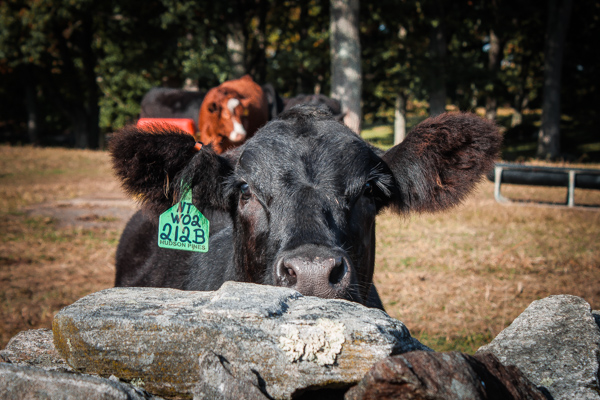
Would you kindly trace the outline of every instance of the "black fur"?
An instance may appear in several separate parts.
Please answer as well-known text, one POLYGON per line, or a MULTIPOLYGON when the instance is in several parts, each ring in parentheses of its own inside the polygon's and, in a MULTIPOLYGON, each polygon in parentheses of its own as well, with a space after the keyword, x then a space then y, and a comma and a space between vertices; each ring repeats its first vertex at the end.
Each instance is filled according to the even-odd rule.
POLYGON ((143 216, 134 216, 122 237, 117 254, 117 286, 162 286, 190 290, 216 290, 224 281, 233 280, 294 287, 304 294, 332 298, 344 298, 375 307, 382 307, 372 283, 375 251, 375 215, 388 206, 400 212, 443 210, 459 203, 491 165, 498 152, 500 141, 495 126, 475 116, 464 114, 445 115, 426 121, 415 129, 404 142, 383 154, 333 118, 326 108, 299 106, 282 113, 277 120, 270 122, 241 147, 219 156, 204 148, 194 155, 187 150, 194 143, 175 136, 177 144, 170 144, 170 152, 158 147, 165 145, 160 134, 148 135, 125 130, 123 138, 115 142, 130 150, 123 152, 112 150, 117 172, 131 193, 147 193, 146 208, 157 214, 167 209, 178 192, 177 181, 165 200, 154 193, 161 191, 164 171, 193 188, 193 201, 211 220, 210 252, 200 253, 159 249, 156 244, 156 226, 149 227, 143 216), (142 160, 155 160, 152 167, 136 165, 142 160), (151 243, 150 247, 136 244, 140 236, 151 243), (149 144, 140 148, 134 144, 142 138, 149 144), (142 179, 142 172, 156 175, 142 179), (320 275, 323 268, 333 272, 320 275))
POLYGON ((267 99, 268 107, 268 119, 269 121, 273 119, 279 115, 283 111, 284 105, 283 99, 281 97, 275 89, 273 85, 268 83, 261 86, 262 89, 267 99))
POLYGON ((305 105, 318 106, 322 105, 326 107, 336 121, 342 122, 345 115, 342 111, 342 107, 339 100, 333 99, 321 94, 300 94, 287 100, 283 110, 286 111, 298 105, 305 105))
POLYGON ((143 207, 154 214, 160 214, 180 199, 181 185, 184 179, 188 186, 193 188, 194 199, 209 207, 220 209, 225 207, 224 199, 220 190, 221 186, 216 182, 231 171, 229 163, 225 158, 217 156, 207 145, 198 152, 194 147, 196 141, 192 136, 169 125, 156 124, 141 128, 130 126, 124 128, 113 136, 109 145, 115 171, 127 192, 142 203, 143 207))
POLYGON ((396 195, 392 204, 397 210, 405 212, 410 211, 440 211, 459 204, 474 187, 484 174, 491 169, 499 151, 501 143, 501 137, 495 124, 473 114, 459 113, 447 113, 424 121, 413 129, 402 143, 394 147, 383 155, 383 159, 390 167, 396 180, 396 195))

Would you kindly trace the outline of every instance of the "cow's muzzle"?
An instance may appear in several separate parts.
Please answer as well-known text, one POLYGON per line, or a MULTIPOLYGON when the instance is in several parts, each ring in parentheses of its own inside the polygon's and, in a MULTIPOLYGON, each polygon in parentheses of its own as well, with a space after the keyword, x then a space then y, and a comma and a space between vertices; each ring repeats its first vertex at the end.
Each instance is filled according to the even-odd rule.
POLYGON ((279 285, 295 289, 304 295, 309 295, 324 298, 337 298, 354 299, 350 292, 352 273, 351 265, 347 257, 339 253, 325 252, 315 246, 309 245, 283 255, 276 265, 275 275, 279 285))

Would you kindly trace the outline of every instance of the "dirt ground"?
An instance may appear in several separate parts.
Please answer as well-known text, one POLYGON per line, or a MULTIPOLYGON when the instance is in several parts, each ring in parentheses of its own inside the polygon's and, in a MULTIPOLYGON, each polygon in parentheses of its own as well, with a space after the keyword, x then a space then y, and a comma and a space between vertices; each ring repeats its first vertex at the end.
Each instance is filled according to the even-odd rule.
MULTIPOLYGON (((388 313, 404 322, 415 337, 437 350, 457 350, 473 352, 500 332, 534 300, 554 294, 573 294, 585 298, 595 310, 600 308, 600 211, 530 206, 506 206, 494 202, 492 183, 484 181, 473 195, 459 208, 447 213, 404 216, 384 212, 377 218, 377 248, 375 281, 388 313)), ((52 317, 63 307, 90 293, 111 287, 114 279, 114 256, 120 234, 128 218, 138 206, 124 196, 111 171, 108 155, 104 152, 0 146, 0 319, 0 348, 4 347, 10 338, 22 330, 51 326, 52 317)), ((559 189, 516 187, 502 189, 506 196, 561 201, 566 194, 559 189)), ((600 191, 577 191, 577 202, 600 204, 600 191)))

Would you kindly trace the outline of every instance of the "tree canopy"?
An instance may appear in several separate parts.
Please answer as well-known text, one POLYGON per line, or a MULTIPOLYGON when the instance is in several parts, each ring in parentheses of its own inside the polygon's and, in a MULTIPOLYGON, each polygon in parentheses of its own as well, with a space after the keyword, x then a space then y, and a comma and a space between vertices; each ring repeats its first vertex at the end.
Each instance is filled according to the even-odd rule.
MULTIPOLYGON (((129 0, 95 2, 91 0, 5 0, 0 7, 0 140, 25 143, 56 144, 93 148, 104 146, 103 136, 136 119, 142 96, 153 86, 181 87, 187 82, 205 90, 226 80, 249 72, 259 84, 271 83, 283 97, 313 93, 331 94, 330 2, 326 0, 289 1, 261 0, 239 0, 224 2, 168 0, 149 0, 143 4, 129 0)), ((536 140, 544 94, 545 35, 551 20, 548 6, 531 0, 465 0, 449 2, 438 0, 362 0, 359 7, 363 124, 392 123, 396 107, 416 120, 445 108, 475 111, 479 106, 506 128, 506 140, 536 140), (510 115, 496 114, 497 108, 510 109, 510 115)), ((565 39, 560 94, 562 101, 561 152, 573 152, 577 141, 594 137, 598 121, 598 70, 600 55, 592 46, 600 35, 600 1, 574 2, 565 39)), ((588 154, 600 156, 600 149, 589 148, 588 154)), ((535 144, 530 155, 535 155, 535 144)))

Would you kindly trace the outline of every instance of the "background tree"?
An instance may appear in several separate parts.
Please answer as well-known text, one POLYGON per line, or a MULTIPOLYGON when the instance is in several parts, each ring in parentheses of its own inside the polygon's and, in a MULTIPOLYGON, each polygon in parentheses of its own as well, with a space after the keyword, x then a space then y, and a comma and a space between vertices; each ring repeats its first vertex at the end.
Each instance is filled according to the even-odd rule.
POLYGON ((135 1, 118 1, 96 2, 85 0, 63 2, 11 0, 0 5, 0 17, 7 28, 0 36, 0 48, 4 50, 1 62, 7 74, 15 74, 25 69, 29 70, 26 82, 37 87, 37 100, 55 107, 49 114, 62 114, 66 118, 58 125, 51 119, 52 129, 69 133, 74 146, 96 148, 100 143, 99 129, 110 131, 134 119, 139 111, 140 98, 153 86, 161 85, 179 87, 189 77, 202 82, 208 87, 217 84, 229 75, 225 47, 223 22, 226 16, 220 10, 208 3, 148 1, 142 9, 135 1), (217 20, 212 20, 212 15, 219 16, 217 20))
MULTIPOLYGON (((0 40, 4 49, 3 61, 8 68, 14 68, 18 71, 26 71, 29 78, 26 91, 31 94, 38 83, 43 85, 46 97, 70 120, 74 138, 74 145, 78 147, 98 147, 99 130, 98 124, 99 116, 98 97, 100 92, 96 80, 95 67, 98 56, 94 41, 94 15, 102 10, 84 1, 76 1, 67 3, 44 1, 28 3, 19 0, 3 2, 1 12, 3 20, 8 26, 0 40)), ((40 119, 37 114, 38 108, 34 99, 29 98, 27 102, 29 124, 40 119)))
POLYGON ((360 132, 360 125, 362 116, 361 109, 362 81, 360 40, 359 35, 359 0, 331 0, 331 30, 331 94, 332 98, 340 100, 343 112, 345 112, 344 122, 349 128, 358 133, 360 132))
POLYGON ((580 161, 600 160, 600 147, 597 143, 599 137, 597 128, 600 124, 600 97, 598 93, 600 86, 600 54, 597 50, 597 39, 600 35, 600 2, 596 1, 573 2, 570 26, 564 47, 563 66, 563 73, 561 79, 561 113, 566 117, 561 122, 561 151, 568 155, 576 155, 580 161))
POLYGON ((561 90, 561 79, 564 45, 572 7, 572 0, 548 0, 548 19, 546 30, 544 58, 544 82, 542 116, 541 128, 539 132, 537 156, 544 159, 554 159, 560 154, 560 150, 561 90))
POLYGON ((265 75, 264 82, 272 83, 282 95, 289 96, 302 93, 313 93, 316 87, 324 86, 329 77, 329 45, 328 41, 329 19, 329 6, 327 0, 316 0, 301 2, 270 2, 266 8, 264 29, 265 33, 264 47, 265 63, 265 75))
MULTIPOLYGON (((506 127, 506 145, 518 147, 522 157, 536 156, 539 128, 542 107, 545 65, 552 58, 539 32, 548 29, 549 8, 531 0, 509 0, 441 2, 437 0, 383 0, 358 3, 325 0, 290 1, 262 0, 239 0, 224 2, 177 0, 148 0, 143 7, 131 0, 96 2, 89 0, 5 0, 0 6, 0 141, 103 147, 103 136, 136 119, 142 96, 153 86, 210 88, 226 80, 249 72, 259 84, 271 83, 283 97, 314 93, 338 95, 338 80, 331 75, 348 51, 334 40, 340 16, 332 13, 337 2, 349 6, 357 3, 361 20, 349 21, 360 37, 349 42, 356 55, 346 59, 352 80, 341 85, 357 91, 341 100, 345 107, 354 107, 355 125, 362 112, 365 124, 396 124, 399 141, 404 130, 427 116, 448 108, 485 113, 506 127), (233 41, 241 58, 232 62, 233 41)), ((582 143, 594 143, 599 117, 598 74, 600 55, 593 46, 600 32, 600 2, 573 2, 572 23, 564 45, 564 72, 559 86, 562 108, 545 116, 564 116, 560 121, 561 156, 600 158, 600 150, 582 143)))
POLYGON ((376 2, 361 2, 361 15, 370 16, 361 21, 362 60, 364 80, 363 112, 367 123, 381 123, 394 122, 395 144, 403 139, 409 122, 406 115, 407 107, 413 100, 422 99, 427 96, 427 79, 419 72, 427 69, 426 54, 428 43, 427 36, 420 33, 427 31, 422 10, 415 2, 388 0, 376 2))
POLYGON ((430 115, 438 115, 445 112, 447 95, 446 88, 446 69, 447 37, 444 4, 442 0, 426 0, 424 2, 426 9, 426 13, 430 27, 429 50, 429 76, 430 90, 429 95, 430 115))

